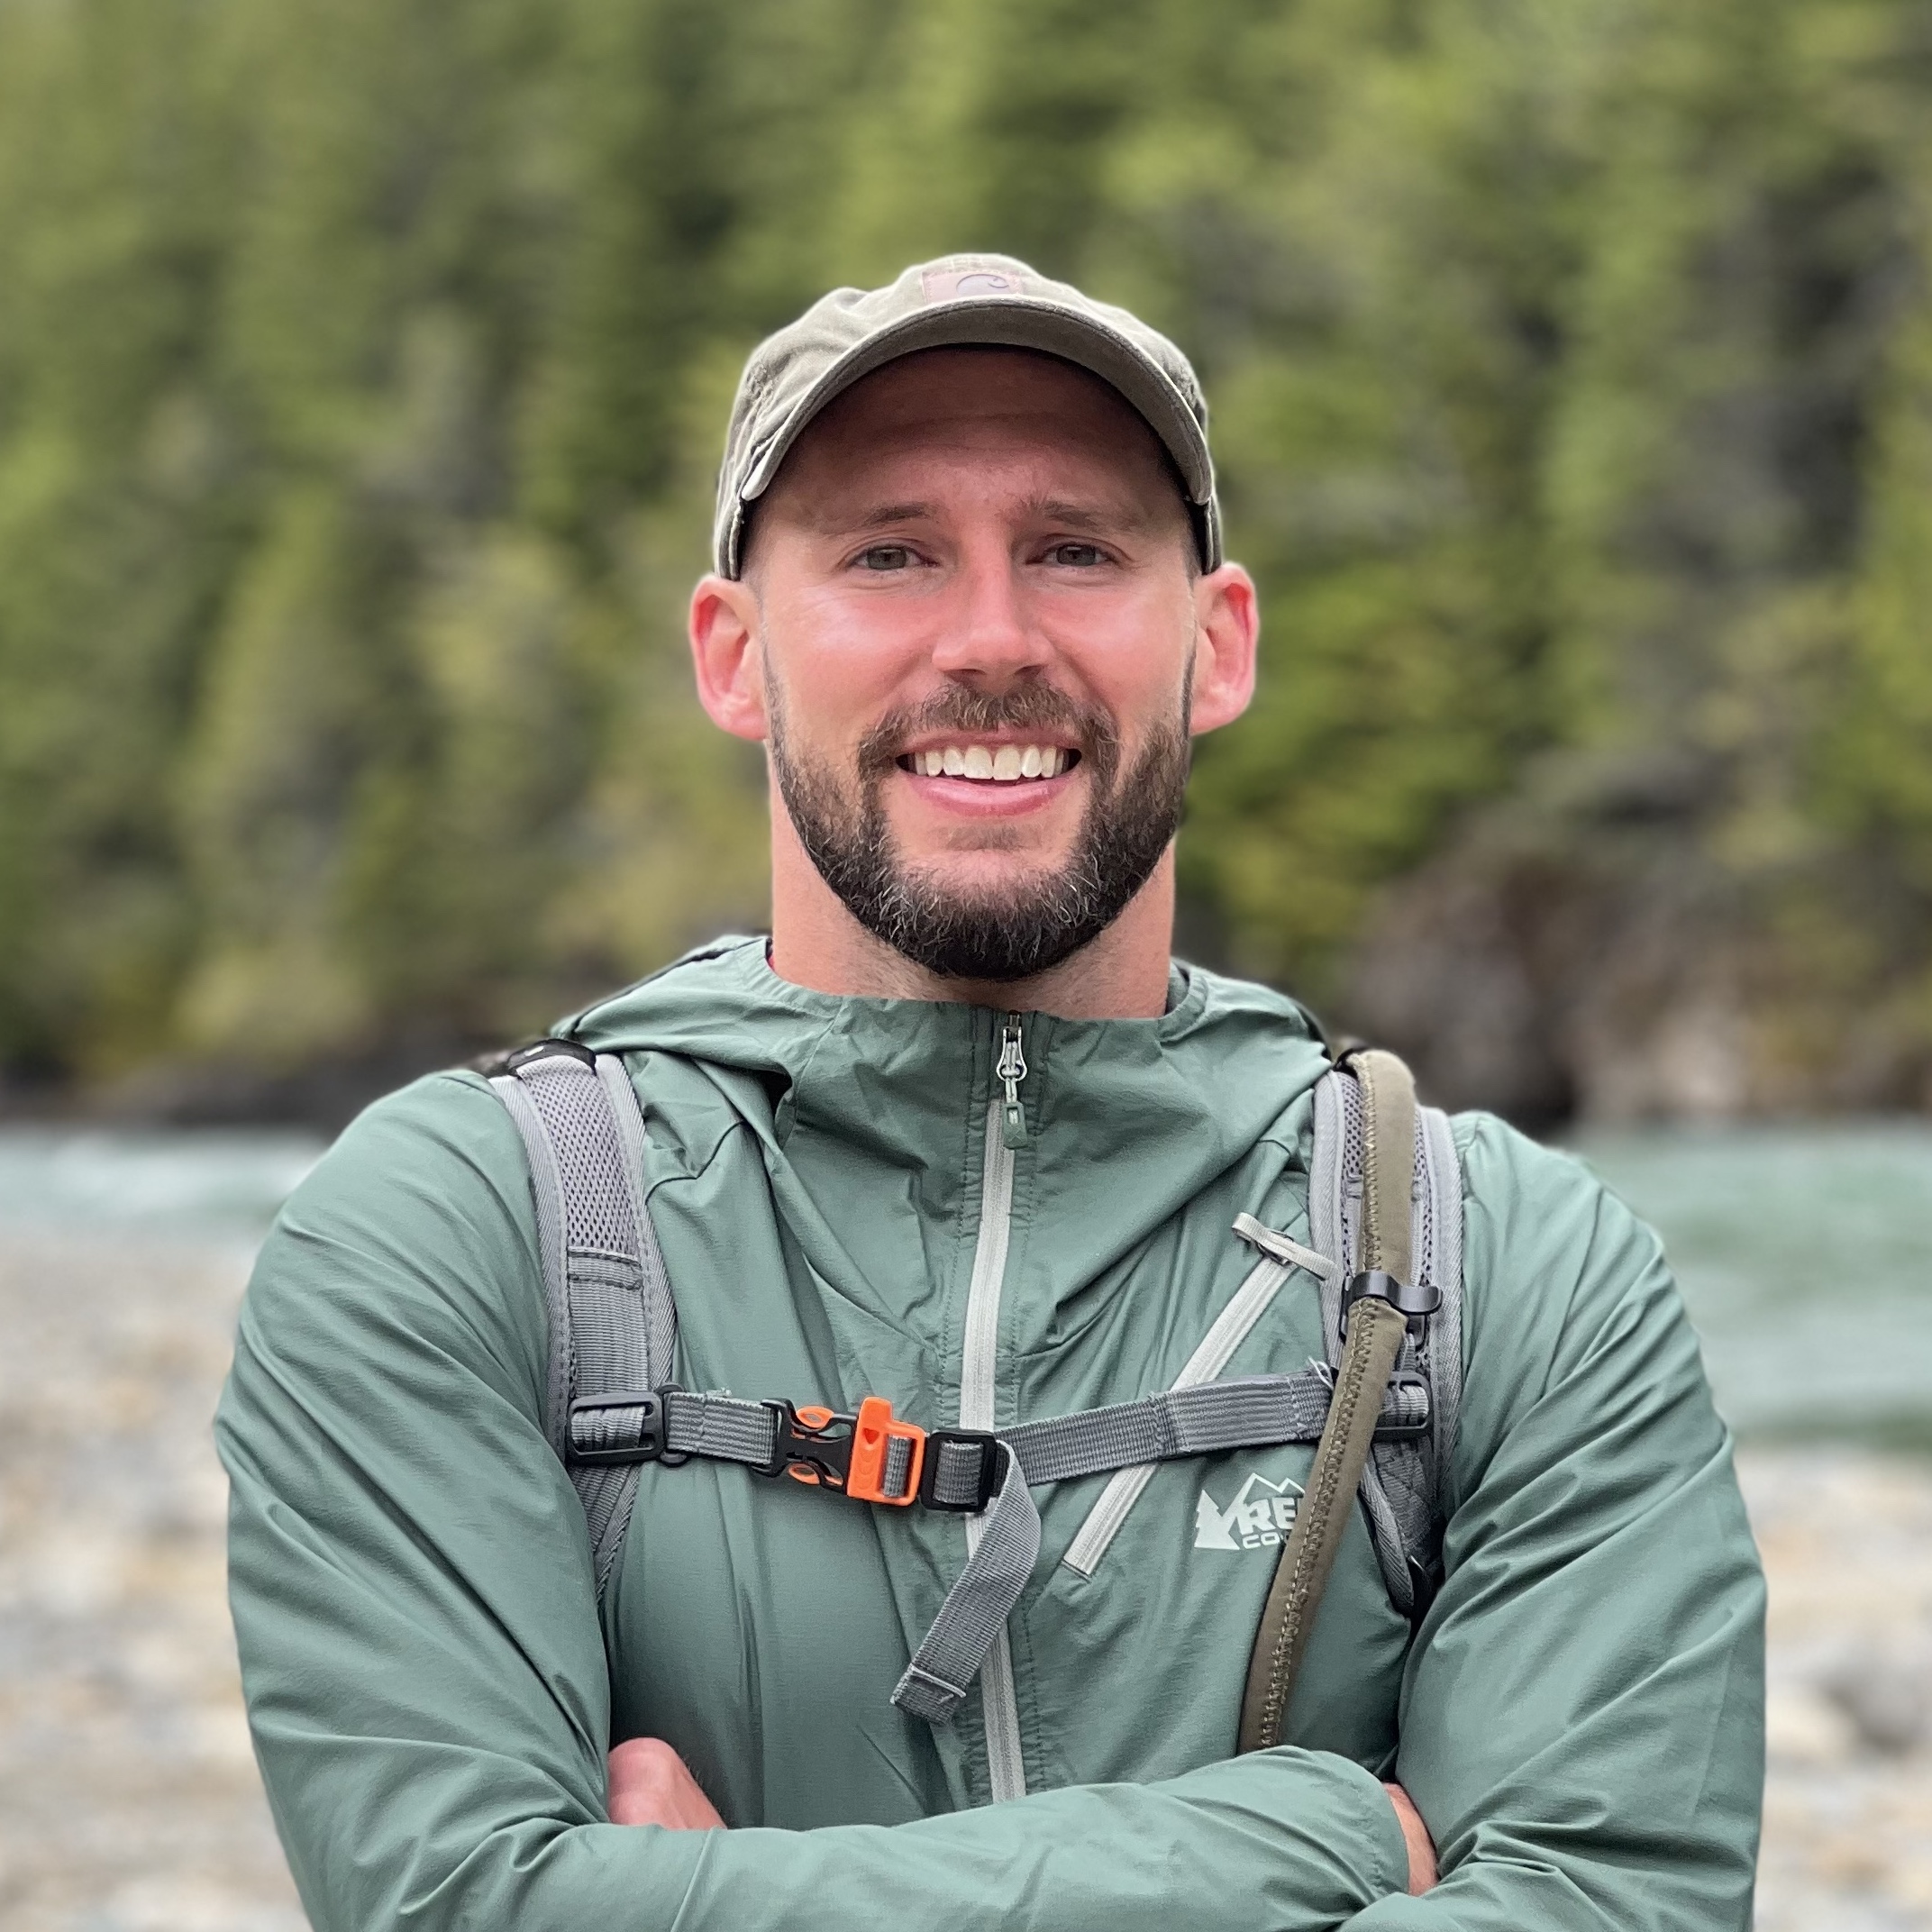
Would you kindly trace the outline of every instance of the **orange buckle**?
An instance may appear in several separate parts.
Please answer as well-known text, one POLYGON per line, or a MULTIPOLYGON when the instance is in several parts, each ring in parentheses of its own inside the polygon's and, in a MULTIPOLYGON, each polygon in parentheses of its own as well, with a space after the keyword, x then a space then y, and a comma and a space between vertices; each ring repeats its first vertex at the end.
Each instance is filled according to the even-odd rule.
POLYGON ((870 1396, 862 1400, 855 1416, 845 1416, 821 1406, 797 1407, 779 1399, 763 1404, 774 1416, 774 1441, 770 1461, 761 1469, 767 1476, 783 1473, 798 1481, 839 1491, 855 1500, 903 1508, 917 1500, 927 1433, 915 1425, 894 1418, 889 1399, 870 1396), (890 1444, 896 1440, 910 1444, 902 1493, 889 1494, 882 1487, 890 1444))
POLYGON ((916 1501, 925 1454, 925 1432, 917 1426, 894 1418, 889 1399, 869 1396, 860 1404, 853 1430, 845 1489, 847 1496, 857 1500, 902 1507, 916 1501), (896 1439, 910 1444, 910 1459, 904 1478, 903 1494, 887 1494, 880 1486, 885 1473, 889 1444, 896 1439))

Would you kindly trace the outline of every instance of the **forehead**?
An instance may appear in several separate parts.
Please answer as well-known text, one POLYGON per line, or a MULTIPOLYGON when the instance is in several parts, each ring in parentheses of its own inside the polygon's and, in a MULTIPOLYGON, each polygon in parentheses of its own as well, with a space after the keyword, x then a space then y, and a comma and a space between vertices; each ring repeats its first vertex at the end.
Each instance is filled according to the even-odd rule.
POLYGON ((1091 487, 1112 488, 1136 502, 1158 496, 1183 515, 1179 482, 1153 430, 1111 386, 1081 368, 1044 353, 1011 349, 944 348, 909 354, 869 375, 830 403, 789 453, 768 497, 844 496, 905 467, 958 465, 969 469, 1016 460, 1078 471, 1091 487))

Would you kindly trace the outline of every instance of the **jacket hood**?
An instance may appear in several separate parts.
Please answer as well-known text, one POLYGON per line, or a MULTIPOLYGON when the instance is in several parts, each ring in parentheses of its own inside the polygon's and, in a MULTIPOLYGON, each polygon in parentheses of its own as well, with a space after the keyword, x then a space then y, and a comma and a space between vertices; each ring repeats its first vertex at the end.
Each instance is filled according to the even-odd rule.
MULTIPOLYGON (((877 1202, 892 1198, 941 1220, 971 1208, 1005 1014, 963 1004, 831 996, 790 984, 769 968, 762 937, 720 939, 563 1023, 559 1031, 598 1051, 673 1054, 705 1064, 725 1103, 709 1131, 691 1119, 664 1123, 693 1169, 709 1158, 717 1134, 743 1120, 768 1140, 767 1163, 801 1181, 816 1199, 862 1189, 877 1202)), ((1290 998, 1180 963, 1172 969, 1169 1009, 1155 1019, 1072 1020, 1036 1013, 1021 1016, 1027 1073, 1018 1090, 1027 1116, 1029 1190, 1093 1268, 1124 1253, 1268 1137, 1299 1153, 1312 1089, 1328 1063, 1312 1020, 1290 998)), ((649 1069, 639 1076, 649 1106, 649 1069)))

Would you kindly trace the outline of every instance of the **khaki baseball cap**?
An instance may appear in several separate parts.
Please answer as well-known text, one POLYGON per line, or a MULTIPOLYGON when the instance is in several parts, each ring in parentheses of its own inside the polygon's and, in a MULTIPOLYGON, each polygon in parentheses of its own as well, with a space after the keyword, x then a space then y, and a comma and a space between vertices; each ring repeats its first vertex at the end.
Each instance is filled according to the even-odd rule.
POLYGON ((732 579, 741 573, 747 507, 768 489, 798 436, 826 405, 861 378, 902 355, 941 346, 1007 346, 1039 351, 1075 363, 1107 381, 1144 418, 1172 460, 1188 499, 1204 570, 1222 561, 1219 515, 1207 435, 1208 410, 1195 371, 1179 348, 1124 309, 1094 301, 1069 285, 1048 279, 1013 257, 961 253, 908 268, 889 287, 877 290, 835 289, 758 347, 746 363, 732 412, 719 486, 715 533, 715 570, 732 579))

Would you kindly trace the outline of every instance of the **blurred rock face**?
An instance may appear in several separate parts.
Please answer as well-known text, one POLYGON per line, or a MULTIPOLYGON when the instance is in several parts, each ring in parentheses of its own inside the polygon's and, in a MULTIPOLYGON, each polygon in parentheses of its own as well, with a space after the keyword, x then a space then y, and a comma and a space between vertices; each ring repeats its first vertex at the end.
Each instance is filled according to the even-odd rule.
POLYGON ((1848 940, 1850 922, 1832 920, 1832 898, 1867 884, 1821 861, 1762 870, 1727 862, 1719 847, 1735 779, 1718 760, 1658 752, 1613 760, 1553 761, 1518 798, 1478 816, 1440 856, 1388 892, 1353 957, 1342 1012, 1354 1030, 1409 1057, 1429 1098, 1450 1107, 1489 1107, 1532 1128, 1561 1122, 1706 1121, 1776 1113, 1910 1109, 1932 1104, 1932 1062, 1919 1009, 1915 944, 1900 943, 1890 956, 1869 932, 1853 945, 1859 971, 1836 978, 1819 971, 1820 929, 1848 940))

